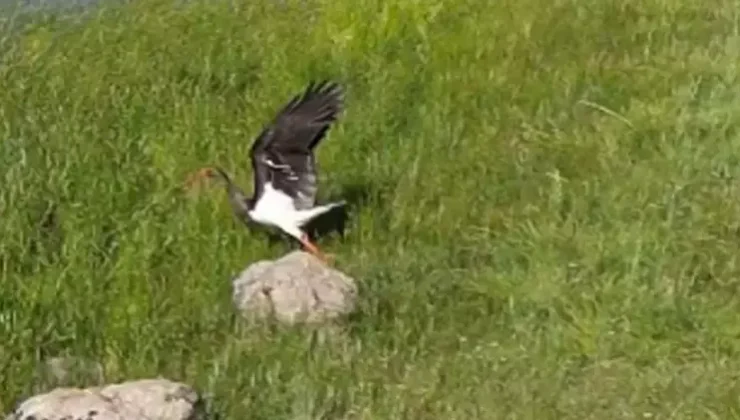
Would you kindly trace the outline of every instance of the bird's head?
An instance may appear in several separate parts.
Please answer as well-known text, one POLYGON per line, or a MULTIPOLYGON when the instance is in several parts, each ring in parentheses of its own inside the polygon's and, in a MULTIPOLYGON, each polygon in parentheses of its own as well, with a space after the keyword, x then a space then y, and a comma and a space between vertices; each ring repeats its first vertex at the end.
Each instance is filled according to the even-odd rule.
POLYGON ((186 186, 189 190, 195 184, 199 181, 203 179, 219 179, 228 183, 229 179, 225 172, 219 168, 215 167, 204 167, 193 173, 188 177, 185 183, 186 186))
POLYGON ((227 173, 218 167, 204 167, 190 175, 186 181, 186 188, 189 189, 201 179, 215 179, 224 183, 226 187, 231 205, 233 210, 242 221, 246 222, 250 219, 249 214, 249 209, 253 203, 253 198, 248 198, 240 188, 232 182, 227 173))

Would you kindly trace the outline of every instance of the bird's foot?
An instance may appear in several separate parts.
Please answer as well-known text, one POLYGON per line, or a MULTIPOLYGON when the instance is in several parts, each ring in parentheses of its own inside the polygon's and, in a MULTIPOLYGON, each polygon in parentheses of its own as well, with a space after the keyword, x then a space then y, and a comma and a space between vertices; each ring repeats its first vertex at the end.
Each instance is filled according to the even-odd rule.
POLYGON ((334 263, 336 259, 334 254, 325 254, 319 250, 317 246, 311 242, 307 236, 304 236, 300 241, 305 249, 310 253, 319 259, 326 264, 330 265, 334 263))

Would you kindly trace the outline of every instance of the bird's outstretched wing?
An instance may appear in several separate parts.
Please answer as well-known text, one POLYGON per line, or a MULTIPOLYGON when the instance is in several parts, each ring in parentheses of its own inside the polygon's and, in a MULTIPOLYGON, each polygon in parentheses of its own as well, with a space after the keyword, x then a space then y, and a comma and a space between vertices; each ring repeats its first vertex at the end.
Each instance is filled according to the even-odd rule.
POLYGON ((314 207, 317 189, 317 173, 313 150, 323 138, 331 125, 337 118, 343 107, 343 89, 338 83, 324 81, 319 83, 311 82, 303 93, 296 96, 281 109, 270 125, 263 130, 253 144, 250 151, 250 157, 254 173, 254 184, 255 197, 260 198, 265 183, 271 182, 274 188, 281 190, 292 197, 296 209, 305 209, 314 207))

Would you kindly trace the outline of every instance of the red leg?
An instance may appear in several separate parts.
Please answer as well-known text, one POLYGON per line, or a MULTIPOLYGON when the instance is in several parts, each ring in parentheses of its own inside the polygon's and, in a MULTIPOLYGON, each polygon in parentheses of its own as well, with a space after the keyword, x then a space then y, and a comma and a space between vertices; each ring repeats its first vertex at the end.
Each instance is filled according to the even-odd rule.
POLYGON ((300 239, 300 241, 302 244, 309 252, 328 264, 330 263, 330 259, 322 252, 318 248, 315 244, 311 242, 307 235, 304 234, 300 239))

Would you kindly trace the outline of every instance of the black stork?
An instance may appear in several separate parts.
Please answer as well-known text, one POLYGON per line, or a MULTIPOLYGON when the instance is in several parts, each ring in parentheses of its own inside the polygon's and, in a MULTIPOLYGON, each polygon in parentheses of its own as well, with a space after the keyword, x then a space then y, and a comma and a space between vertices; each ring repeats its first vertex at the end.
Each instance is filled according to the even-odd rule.
POLYGON ((196 172, 188 183, 203 177, 224 181, 233 212, 245 224, 253 223, 278 228, 299 241, 311 253, 326 262, 327 258, 309 238, 302 227, 312 220, 336 207, 345 206, 345 200, 316 206, 317 174, 314 150, 325 136, 332 123, 336 121, 343 108, 343 89, 338 83, 324 81, 319 83, 311 82, 302 94, 298 94, 279 111, 270 124, 265 127, 251 146, 250 157, 253 173, 253 196, 249 197, 233 182, 225 171, 218 167, 205 167, 196 172))

